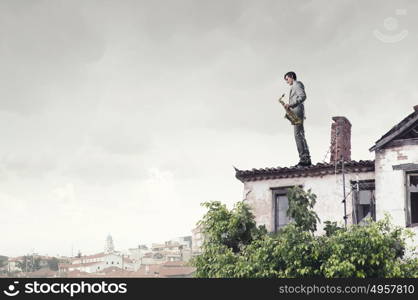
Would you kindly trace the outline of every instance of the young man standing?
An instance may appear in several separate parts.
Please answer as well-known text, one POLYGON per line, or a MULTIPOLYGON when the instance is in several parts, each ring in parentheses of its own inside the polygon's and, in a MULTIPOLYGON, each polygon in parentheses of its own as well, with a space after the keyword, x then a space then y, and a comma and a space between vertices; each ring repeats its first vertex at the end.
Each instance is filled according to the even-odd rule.
POLYGON ((303 122, 299 125, 294 125, 294 134, 298 152, 299 154, 299 163, 295 166, 311 166, 311 160, 309 151, 307 143, 305 138, 304 129, 303 123, 305 118, 304 107, 303 101, 304 102, 306 98, 304 87, 301 81, 297 81, 297 75, 293 72, 287 72, 284 76, 285 81, 291 86, 290 90, 289 99, 289 104, 285 104, 285 108, 290 108, 303 122))

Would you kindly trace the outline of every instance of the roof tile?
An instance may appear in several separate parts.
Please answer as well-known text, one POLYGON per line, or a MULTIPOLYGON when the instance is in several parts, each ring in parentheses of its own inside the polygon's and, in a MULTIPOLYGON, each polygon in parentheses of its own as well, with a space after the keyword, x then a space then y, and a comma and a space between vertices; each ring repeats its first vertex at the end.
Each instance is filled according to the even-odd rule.
MULTIPOLYGON (((336 167, 334 163, 318 163, 314 165, 301 167, 281 167, 261 169, 241 170, 235 168, 236 173, 235 177, 241 181, 241 182, 283 178, 304 177, 310 177, 321 176, 329 174, 341 173, 341 162, 339 162, 336 167)), ((364 160, 356 161, 352 160, 344 163, 345 172, 374 172, 374 160, 364 160)))

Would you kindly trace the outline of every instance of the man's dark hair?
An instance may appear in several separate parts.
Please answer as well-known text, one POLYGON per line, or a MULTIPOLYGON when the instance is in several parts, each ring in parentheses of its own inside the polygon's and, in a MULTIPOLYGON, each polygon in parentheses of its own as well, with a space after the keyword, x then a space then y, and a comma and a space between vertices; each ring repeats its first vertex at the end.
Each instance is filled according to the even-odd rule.
POLYGON ((289 72, 288 72, 284 75, 284 79, 286 79, 287 76, 295 80, 297 80, 297 77, 295 72, 291 71, 289 72))

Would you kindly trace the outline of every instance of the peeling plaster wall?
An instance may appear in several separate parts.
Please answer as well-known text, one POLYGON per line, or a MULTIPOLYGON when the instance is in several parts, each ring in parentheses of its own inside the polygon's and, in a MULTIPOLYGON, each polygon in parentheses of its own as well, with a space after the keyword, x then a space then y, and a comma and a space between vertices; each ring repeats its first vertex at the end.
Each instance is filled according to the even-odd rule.
MULTIPOLYGON (((393 166, 398 165, 412 163, 418 164, 418 145, 404 145, 397 147, 389 148, 376 151, 375 166, 376 180, 375 178, 376 190, 376 214, 378 219, 383 218, 385 213, 389 213, 391 216, 395 224, 402 226, 406 226, 406 185, 406 174, 404 170, 393 170, 393 166)), ((418 234, 418 228, 413 226, 412 230, 418 234)))
MULTIPOLYGON (((258 225, 265 225, 269 231, 273 231, 274 228, 273 196, 272 188, 286 187, 289 186, 302 185, 305 190, 311 189, 313 193, 317 195, 317 202, 314 208, 318 215, 321 221, 318 228, 321 232, 324 225, 323 222, 328 220, 332 221, 336 221, 340 224, 344 224, 343 215, 344 215, 343 196, 342 173, 335 175, 327 175, 320 177, 309 177, 287 178, 244 182, 244 201, 249 204, 255 216, 258 225)), ((367 172, 363 173, 349 173, 345 175, 346 189, 346 194, 350 193, 350 180, 367 180, 374 179, 374 172, 367 172)), ((352 223, 352 199, 351 195, 347 197, 347 205, 348 223, 352 223)))

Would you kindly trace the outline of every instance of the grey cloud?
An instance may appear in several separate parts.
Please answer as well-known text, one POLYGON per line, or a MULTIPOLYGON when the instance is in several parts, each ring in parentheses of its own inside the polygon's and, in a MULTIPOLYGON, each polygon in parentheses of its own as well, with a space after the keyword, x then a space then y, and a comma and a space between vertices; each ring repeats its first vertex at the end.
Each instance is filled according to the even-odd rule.
POLYGON ((49 103, 59 101, 61 97, 56 92, 64 93, 78 88, 85 77, 83 67, 87 64, 98 60, 102 57, 105 47, 104 41, 91 24, 88 24, 80 9, 68 1, 1 1, 0 6, 0 62, 2 66, 0 70, 0 82, 7 82, 0 91, 1 102, 0 109, 28 113, 45 109, 49 103))
POLYGON ((87 132, 87 136, 86 137, 91 144, 101 148, 106 152, 110 154, 123 155, 145 155, 147 150, 152 148, 153 139, 149 131, 150 129, 147 123, 149 122, 144 113, 138 114, 139 113, 118 112, 117 109, 112 111, 111 108, 107 111, 101 111, 95 114, 95 122, 87 132))
POLYGON ((81 149, 75 156, 71 158, 66 167, 61 170, 61 175, 68 177, 75 182, 80 184, 95 185, 110 185, 122 182, 130 182, 139 181, 145 179, 147 174, 146 166, 140 156, 122 156, 101 151, 100 148, 92 147, 88 147, 83 149, 81 149))
POLYGON ((43 156, 39 156, 35 154, 29 155, 16 155, 10 153, 0 158, 1 172, 5 178, 9 177, 11 175, 21 177, 30 177, 39 178, 44 176, 55 169, 55 165, 51 157, 43 156))

